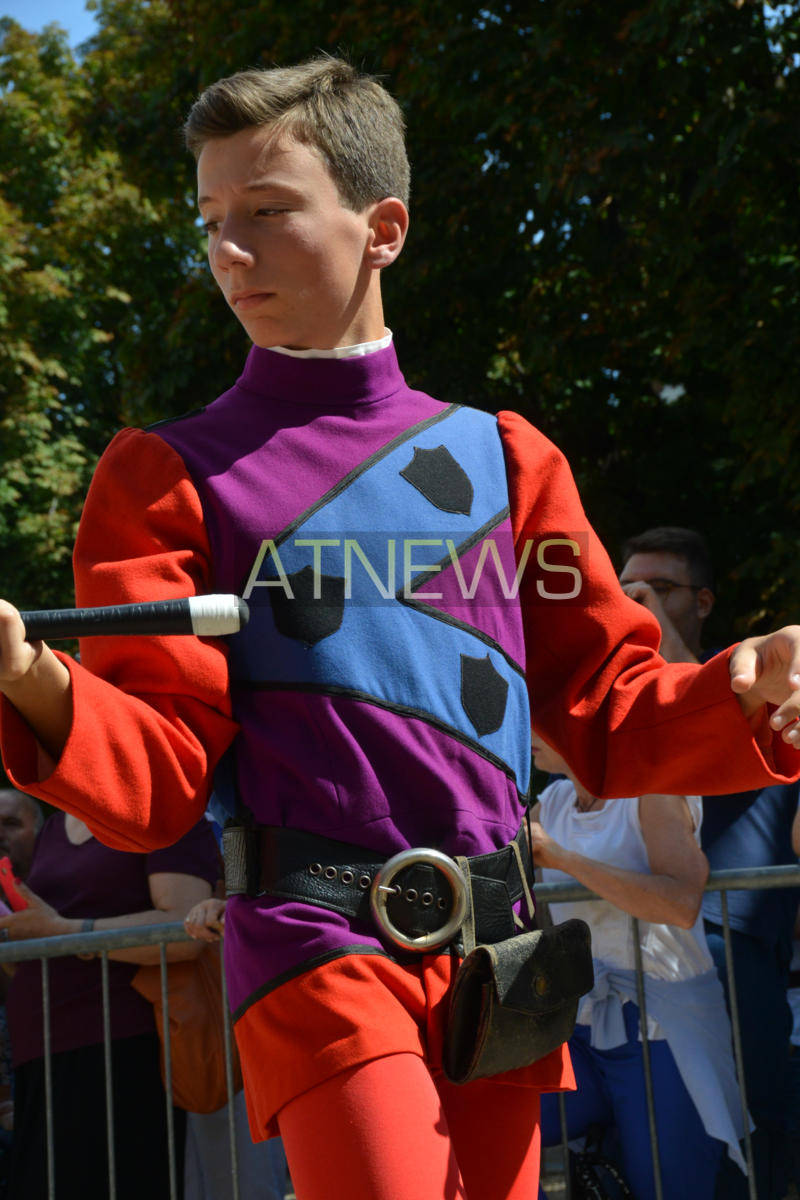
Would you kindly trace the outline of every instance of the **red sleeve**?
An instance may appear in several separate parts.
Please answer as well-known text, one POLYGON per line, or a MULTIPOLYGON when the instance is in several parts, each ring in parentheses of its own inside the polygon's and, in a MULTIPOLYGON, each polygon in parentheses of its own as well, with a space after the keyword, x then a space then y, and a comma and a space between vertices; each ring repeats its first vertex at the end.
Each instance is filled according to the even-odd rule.
POLYGON ((558 449, 517 414, 504 412, 498 418, 508 468, 512 524, 518 561, 528 553, 520 589, 525 629, 528 680, 534 724, 565 758, 592 793, 602 796, 638 795, 647 792, 721 794, 792 780, 800 776, 800 754, 774 734, 759 733, 758 742, 729 683, 728 650, 703 666, 665 663, 657 653, 661 633, 653 615, 623 594, 608 556, 587 521, 569 467, 558 449))
MULTIPOLYGON (((222 640, 177 637, 103 637, 82 640, 80 665, 61 654, 73 678, 73 719, 68 739, 58 764, 49 763, 29 728, 9 703, 3 699, 0 742, 7 771, 14 785, 85 820, 99 840, 117 849, 142 851, 175 843, 203 815, 215 763, 236 735, 230 712, 226 647, 222 640)), ((99 463, 84 508, 74 554, 77 604, 99 605, 181 597, 210 591, 210 551, 199 498, 180 456, 155 434, 126 429, 114 439, 99 463)))

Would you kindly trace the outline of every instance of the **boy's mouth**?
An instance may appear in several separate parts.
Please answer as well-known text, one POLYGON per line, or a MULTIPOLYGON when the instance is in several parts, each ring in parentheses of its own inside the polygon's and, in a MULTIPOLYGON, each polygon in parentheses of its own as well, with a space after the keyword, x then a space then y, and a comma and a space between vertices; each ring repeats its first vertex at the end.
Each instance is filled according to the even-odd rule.
POLYGON ((239 311, 246 311, 257 306, 265 300, 269 298, 274 294, 266 291, 248 290, 232 293, 229 298, 229 302, 233 308, 239 311))

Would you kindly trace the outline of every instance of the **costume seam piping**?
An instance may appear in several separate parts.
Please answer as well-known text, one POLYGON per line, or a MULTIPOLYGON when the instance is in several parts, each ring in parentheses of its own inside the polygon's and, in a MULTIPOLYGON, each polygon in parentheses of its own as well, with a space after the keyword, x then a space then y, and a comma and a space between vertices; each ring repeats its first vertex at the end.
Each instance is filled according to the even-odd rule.
POLYGON ((496 755, 462 732, 426 711, 374 696, 368 693, 338 685, 280 681, 257 681, 247 680, 246 688, 256 691, 282 691, 307 693, 352 699, 370 704, 398 715, 421 720, 451 737, 473 751, 499 769, 515 784, 519 796, 524 799, 525 793, 521 792, 513 768, 496 755))

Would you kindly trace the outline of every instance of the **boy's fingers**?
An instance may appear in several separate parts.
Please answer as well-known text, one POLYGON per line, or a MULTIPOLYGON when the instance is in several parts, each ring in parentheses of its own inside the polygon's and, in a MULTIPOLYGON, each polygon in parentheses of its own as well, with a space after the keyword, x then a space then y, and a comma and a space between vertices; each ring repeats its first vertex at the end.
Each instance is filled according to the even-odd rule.
MULTIPOLYGON (((795 691, 784 703, 777 708, 770 718, 770 724, 773 729, 784 732, 784 740, 789 741, 788 733, 798 733, 795 727, 800 717, 800 691, 795 691)), ((795 739, 793 737, 790 742, 794 743, 795 739)))
POLYGON ((750 642, 742 642, 732 653, 729 666, 732 690, 740 695, 752 687, 756 680, 757 672, 758 656, 755 646, 750 642))
POLYGON ((18 611, 6 601, 0 599, 0 678, 7 682, 12 682, 22 677, 39 657, 42 651, 43 643, 39 642, 33 645, 25 641, 25 628, 18 611))
POLYGON ((786 627, 780 631, 783 638, 784 645, 788 651, 788 664, 786 670, 788 685, 794 691, 800 691, 800 625, 786 627))
POLYGON ((783 740, 788 744, 799 750, 800 750, 800 725, 794 724, 784 730, 782 736, 783 740))

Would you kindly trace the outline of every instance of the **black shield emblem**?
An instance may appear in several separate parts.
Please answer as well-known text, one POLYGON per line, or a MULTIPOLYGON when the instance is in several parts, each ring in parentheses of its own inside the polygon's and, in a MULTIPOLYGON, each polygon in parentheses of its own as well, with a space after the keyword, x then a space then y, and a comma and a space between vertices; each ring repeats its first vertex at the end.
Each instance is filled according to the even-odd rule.
POLYGON ((461 700, 463 708, 479 737, 497 731, 502 724, 505 714, 508 690, 508 684, 492 664, 488 654, 483 658, 476 658, 461 654, 461 700))
POLYGON ((469 515, 474 495, 473 487, 467 474, 443 444, 432 450, 414 448, 413 459, 399 473, 436 507, 442 511, 469 515))
POLYGON ((288 597, 284 588, 270 588, 270 598, 276 629, 283 635, 311 646, 336 632, 340 627, 343 620, 345 579, 340 577, 317 573, 308 565, 299 571, 286 576, 293 598, 288 597))

